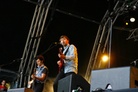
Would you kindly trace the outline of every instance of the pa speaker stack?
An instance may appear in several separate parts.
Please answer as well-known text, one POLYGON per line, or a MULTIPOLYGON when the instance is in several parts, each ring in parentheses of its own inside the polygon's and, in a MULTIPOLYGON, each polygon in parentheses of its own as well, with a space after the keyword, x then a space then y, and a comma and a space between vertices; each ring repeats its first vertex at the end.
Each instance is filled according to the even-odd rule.
POLYGON ((70 75, 64 78, 59 80, 58 85, 58 92, 72 92, 73 89, 77 89, 79 86, 83 91, 81 92, 90 92, 90 84, 81 76, 77 74, 74 74, 70 75))
MULTIPOLYGON (((125 67, 111 68, 108 69, 94 70, 91 73, 91 81, 90 92, 91 92, 96 89, 98 88, 105 89, 107 85, 107 84, 111 84, 110 85, 113 90, 119 90, 123 89, 136 88, 138 87, 138 68, 129 66, 125 67)), ((112 91, 115 92, 120 92, 118 91, 112 91)), ((124 91, 119 91, 122 92, 126 92, 124 91)), ((130 91, 125 91, 128 92, 130 91)))

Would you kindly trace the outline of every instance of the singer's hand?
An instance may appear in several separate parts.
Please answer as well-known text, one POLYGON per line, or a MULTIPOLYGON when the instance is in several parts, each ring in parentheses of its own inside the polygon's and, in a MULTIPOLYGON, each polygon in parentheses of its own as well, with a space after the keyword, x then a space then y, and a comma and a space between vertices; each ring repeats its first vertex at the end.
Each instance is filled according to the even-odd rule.
POLYGON ((61 60, 57 61, 57 63, 60 67, 62 65, 61 61, 59 61, 61 60))

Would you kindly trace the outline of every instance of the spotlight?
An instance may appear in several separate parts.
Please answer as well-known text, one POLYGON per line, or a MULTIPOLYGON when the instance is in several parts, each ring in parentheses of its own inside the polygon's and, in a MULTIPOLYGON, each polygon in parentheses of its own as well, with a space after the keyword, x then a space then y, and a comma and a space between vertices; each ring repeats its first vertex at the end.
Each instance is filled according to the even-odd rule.
POLYGON ((107 55, 103 55, 102 57, 102 61, 105 62, 107 62, 109 58, 107 55))
POLYGON ((131 17, 130 20, 130 22, 135 22, 135 18, 133 17, 131 17))
POLYGON ((133 7, 132 5, 132 10, 136 10, 137 7, 134 5, 133 7))
POLYGON ((124 24, 128 25, 128 22, 127 22, 124 24))

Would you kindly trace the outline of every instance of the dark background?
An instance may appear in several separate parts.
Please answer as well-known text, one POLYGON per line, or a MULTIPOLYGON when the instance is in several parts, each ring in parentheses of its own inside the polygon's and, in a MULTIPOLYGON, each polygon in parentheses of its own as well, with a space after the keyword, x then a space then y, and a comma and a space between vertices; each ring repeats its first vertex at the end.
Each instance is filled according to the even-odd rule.
MULTIPOLYGON (((56 8, 66 12, 69 13, 77 15, 79 17, 75 17, 71 15, 62 13, 55 11, 53 14, 52 19, 47 29, 45 26, 44 30, 39 48, 38 53, 39 54, 47 50, 50 45, 54 42, 58 42, 59 36, 63 34, 67 35, 70 39, 72 44, 73 44, 77 47, 78 51, 79 61, 79 75, 80 73, 83 77, 84 76, 86 71, 90 56, 92 50, 96 35, 98 30, 99 24, 106 11, 106 10, 110 8, 108 0, 57 0, 57 4, 56 8)), ((1 44, 0 45, 0 64, 2 69, 8 69, 14 71, 18 71, 19 63, 20 65, 20 60, 18 59, 22 58, 22 56, 27 38, 32 19, 35 8, 35 4, 21 0, 2 0, 0 4, 0 40, 1 44)), ((126 40, 130 33, 129 32, 125 30, 121 30, 113 29, 112 46, 111 63, 111 67, 129 66, 131 62, 137 59, 138 57, 137 53, 138 51, 137 46, 138 48, 138 42, 133 40, 134 39, 128 40, 126 40)), ((49 76, 51 77, 55 77, 58 72, 58 68, 56 63, 58 59, 57 55, 58 51, 57 50, 57 46, 44 54, 45 59, 46 61, 45 65, 49 68, 50 72, 49 76)), ((128 15, 123 15, 119 17, 118 17, 117 21, 116 21, 114 26, 117 26, 121 28, 135 28, 138 26, 137 19, 135 25, 134 23, 128 26, 125 26, 124 20, 125 19, 123 18, 128 15)), ((137 11, 133 15, 138 15, 137 11)), ((49 15, 48 20, 52 17, 49 15)), ((50 9, 49 14, 51 14, 52 10, 51 11, 50 9)))

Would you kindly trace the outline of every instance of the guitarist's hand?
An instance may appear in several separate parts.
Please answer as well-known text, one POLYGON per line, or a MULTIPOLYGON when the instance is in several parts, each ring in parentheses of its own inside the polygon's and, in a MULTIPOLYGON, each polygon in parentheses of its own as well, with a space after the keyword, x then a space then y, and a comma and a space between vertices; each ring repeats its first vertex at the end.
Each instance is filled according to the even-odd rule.
POLYGON ((36 77, 33 73, 31 76, 32 79, 35 79, 36 77))
POLYGON ((35 78, 34 74, 31 75, 32 80, 28 82, 28 88, 31 88, 32 84, 33 83, 35 78))
POLYGON ((61 59, 65 59, 65 55, 63 54, 58 54, 59 58, 61 59))

